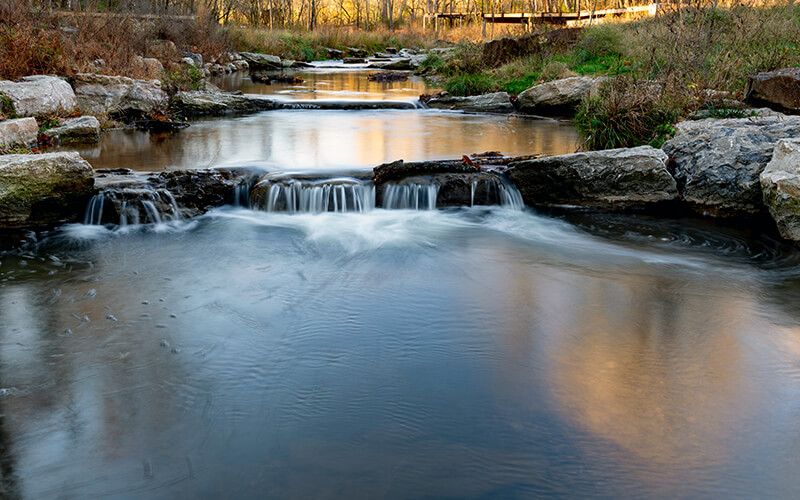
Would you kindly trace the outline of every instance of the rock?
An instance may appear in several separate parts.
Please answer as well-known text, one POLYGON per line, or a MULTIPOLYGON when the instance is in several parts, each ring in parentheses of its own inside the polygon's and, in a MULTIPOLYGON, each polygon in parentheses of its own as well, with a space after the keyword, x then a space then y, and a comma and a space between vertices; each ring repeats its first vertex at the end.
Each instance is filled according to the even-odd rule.
POLYGON ((57 77, 40 75, 26 76, 17 82, 0 81, 0 91, 11 99, 16 113, 20 116, 31 116, 51 114, 61 111, 72 111, 78 104, 74 91, 66 81, 57 77))
POLYGON ((73 85, 81 112, 86 115, 98 115, 107 114, 116 119, 127 122, 143 118, 155 112, 164 110, 168 103, 168 96, 161 88, 160 80, 136 80, 125 77, 83 73, 73 76, 73 85))
POLYGON ((677 184, 667 169, 667 156, 663 151, 647 146, 578 153, 514 162, 510 163, 507 174, 519 189, 526 204, 536 206, 575 205, 619 209, 638 208, 657 203, 674 200, 678 197, 677 184))
POLYGON ((152 58, 144 58, 138 55, 135 59, 135 67, 137 68, 150 78, 157 78, 161 76, 164 71, 164 67, 158 59, 152 58))
POLYGON ((734 119, 708 119, 677 123, 675 136, 664 144, 662 148, 670 157, 674 167, 674 175, 683 200, 698 212, 720 216, 754 213, 764 210, 759 176, 771 158, 774 145, 780 139, 800 136, 800 117, 789 117, 780 115, 734 119))
POLYGON ((604 78, 582 77, 572 77, 553 81, 537 85, 522 92, 518 97, 518 106, 520 111, 525 113, 549 115, 554 114, 572 113, 584 97, 597 88, 604 78))
POLYGON ((194 61, 194 65, 200 67, 204 65, 203 57, 200 53, 185 52, 183 57, 187 57, 190 58, 194 61))
POLYGON ((382 71, 375 73, 369 73, 367 77, 369 81, 384 82, 388 82, 405 81, 409 79, 410 75, 408 72, 398 71, 382 71))
POLYGON ((764 203, 775 221, 782 237, 796 242, 800 241, 800 139, 782 139, 777 142, 773 150, 772 158, 760 175, 760 180, 764 203))
POLYGON ((204 91, 187 91, 177 93, 170 102, 170 111, 184 117, 211 116, 218 116, 238 112, 253 112, 257 111, 275 109, 275 101, 256 97, 251 97, 224 92, 204 91))
POLYGON ((326 53, 328 55, 329 59, 341 59, 347 55, 344 51, 327 47, 323 49, 326 53))
POLYGON ((174 170, 159 173, 151 177, 149 181, 154 187, 168 190, 174 197, 184 216, 194 216, 202 214, 212 208, 221 206, 232 202, 234 197, 234 190, 243 182, 241 178, 231 171, 209 170, 174 170))
POLYGON ((760 73, 754 76, 748 76, 745 92, 745 102, 755 106, 765 106, 777 111, 795 114, 800 113, 800 68, 786 68, 775 71, 760 73))
POLYGON ((65 121, 62 125, 42 132, 42 135, 47 138, 55 144, 64 143, 91 142, 98 142, 100 137, 100 122, 93 116, 83 116, 65 121))
POLYGON ((164 61, 171 61, 179 58, 179 52, 174 42, 167 40, 156 40, 148 44, 147 53, 152 57, 164 61))
POLYGON ((480 168, 474 165, 466 164, 462 161, 454 160, 430 161, 426 162, 404 162, 402 159, 394 162, 383 164, 378 166, 373 169, 373 176, 375 184, 378 185, 392 181, 398 181, 412 176, 451 173, 456 173, 463 174, 468 173, 472 174, 480 172, 480 168))
POLYGON ((347 53, 350 57, 361 58, 366 58, 368 55, 367 51, 363 49, 352 47, 347 47, 347 53))
POLYGON ((280 57, 272 55, 244 52, 240 52, 239 54, 249 65, 250 69, 277 69, 281 68, 281 61, 280 57))
POLYGON ((366 62, 365 58, 359 57, 345 57, 343 60, 343 64, 365 64, 366 62))
POLYGON ((469 112, 494 113, 512 113, 515 109, 507 92, 497 92, 495 93, 466 97, 451 97, 433 98, 427 101, 427 105, 431 107, 438 108, 462 110, 469 112))
POLYGON ((293 68, 307 68, 312 67, 314 66, 310 64, 302 61, 294 61, 290 67, 293 68))
POLYGON ((189 57, 185 57, 180 60, 180 63, 189 67, 197 67, 195 60, 189 57))
POLYGON ((75 151, 32 155, 10 155, 0 156, 0 227, 25 227, 43 225, 67 221, 76 221, 82 218, 86 204, 92 194, 94 183, 92 167, 75 151))
POLYGON ((31 147, 37 145, 38 139, 38 125, 35 118, 29 117, 0 122, 0 147, 9 147, 17 144, 22 146, 31 147))
POLYGON ((391 70, 411 70, 415 68, 415 66, 413 66, 410 58, 403 59, 399 59, 381 66, 382 69, 391 70))
POLYGON ((275 101, 275 109, 305 109, 328 110, 341 110, 396 109, 417 109, 416 103, 405 101, 380 101, 358 100, 323 100, 297 100, 275 101))

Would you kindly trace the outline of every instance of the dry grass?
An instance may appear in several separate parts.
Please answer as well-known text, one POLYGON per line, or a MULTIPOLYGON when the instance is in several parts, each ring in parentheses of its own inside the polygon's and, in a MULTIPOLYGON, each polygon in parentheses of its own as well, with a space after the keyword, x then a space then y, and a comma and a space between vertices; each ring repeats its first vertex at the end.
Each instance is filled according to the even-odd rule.
POLYGON ((53 15, 45 11, 33 10, 25 0, 3 0, 0 4, 0 78, 13 79, 32 74, 53 74, 66 75, 87 71, 136 77, 148 77, 144 68, 135 61, 137 56, 156 57, 166 64, 178 58, 184 50, 199 52, 209 61, 214 61, 222 56, 230 45, 225 33, 214 23, 204 18, 182 22, 155 19, 143 21, 127 15, 53 15))

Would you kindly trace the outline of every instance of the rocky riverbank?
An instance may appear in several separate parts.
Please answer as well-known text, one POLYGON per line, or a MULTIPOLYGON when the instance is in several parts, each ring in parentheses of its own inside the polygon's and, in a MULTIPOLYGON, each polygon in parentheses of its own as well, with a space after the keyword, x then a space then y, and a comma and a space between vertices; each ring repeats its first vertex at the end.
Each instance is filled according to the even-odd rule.
MULTIPOLYGON (((800 117, 776 116, 742 119, 708 119, 681 124, 675 137, 660 150, 649 146, 551 156, 508 157, 498 154, 467 156, 460 160, 409 163, 400 161, 376 167, 370 175, 335 174, 294 176, 243 169, 185 170, 146 174, 127 172, 95 172, 75 153, 0 156, 0 227, 28 227, 83 219, 89 197, 103 195, 109 203, 86 222, 119 223, 123 221, 156 222, 151 212, 183 217, 197 216, 211 208, 236 202, 257 207, 281 207, 269 198, 279 191, 301 193, 306 188, 328 193, 337 191, 331 186, 366 186, 376 191, 375 207, 397 208, 407 206, 396 201, 400 189, 405 195, 434 197, 424 207, 467 206, 482 203, 512 203, 502 195, 519 191, 520 203, 533 207, 578 206, 615 210, 651 210, 658 213, 684 213, 692 211, 701 216, 738 217, 746 224, 754 215, 771 214, 782 237, 800 243, 800 189, 800 163, 796 136, 800 130, 800 117), (356 178, 352 181, 335 181, 330 178, 356 178), (395 201, 386 203, 389 192, 395 201)), ((419 204, 409 208, 425 208, 419 204)))

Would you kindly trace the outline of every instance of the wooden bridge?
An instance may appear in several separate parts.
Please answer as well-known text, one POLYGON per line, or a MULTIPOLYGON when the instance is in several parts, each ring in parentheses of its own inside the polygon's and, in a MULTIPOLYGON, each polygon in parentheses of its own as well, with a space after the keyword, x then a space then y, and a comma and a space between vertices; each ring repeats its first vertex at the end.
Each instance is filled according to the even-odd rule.
POLYGON ((652 3, 645 5, 598 10, 580 10, 580 1, 575 1, 575 11, 569 12, 547 12, 487 13, 447 12, 425 14, 423 21, 423 27, 431 26, 438 31, 440 18, 451 22, 469 20, 481 20, 484 37, 487 23, 494 24, 523 24, 530 28, 535 24, 540 23, 574 25, 589 22, 595 19, 611 17, 619 17, 628 15, 653 16, 667 4, 652 3))

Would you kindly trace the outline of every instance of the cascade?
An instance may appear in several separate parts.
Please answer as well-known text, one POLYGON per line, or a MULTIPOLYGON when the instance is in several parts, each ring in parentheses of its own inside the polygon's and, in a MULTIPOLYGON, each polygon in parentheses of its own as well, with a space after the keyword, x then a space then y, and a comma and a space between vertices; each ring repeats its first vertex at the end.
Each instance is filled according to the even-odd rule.
POLYGON ((271 181, 266 190, 257 190, 251 203, 252 206, 270 212, 280 211, 294 213, 349 212, 364 212, 372 210, 375 206, 375 187, 370 183, 366 183, 353 178, 335 178, 319 181, 305 182, 294 179, 281 180, 277 182, 271 181))
POLYGON ((436 202, 439 190, 439 185, 435 183, 424 184, 416 183, 405 183, 401 184, 393 183, 387 183, 383 189, 383 200, 382 207, 386 209, 432 210, 436 208, 436 202))
POLYGON ((180 220, 182 216, 172 193, 165 189, 157 189, 144 185, 132 186, 109 187, 92 197, 88 203, 84 218, 84 224, 99 225, 110 223, 116 223, 122 226, 146 223, 160 223, 175 220, 180 220))

